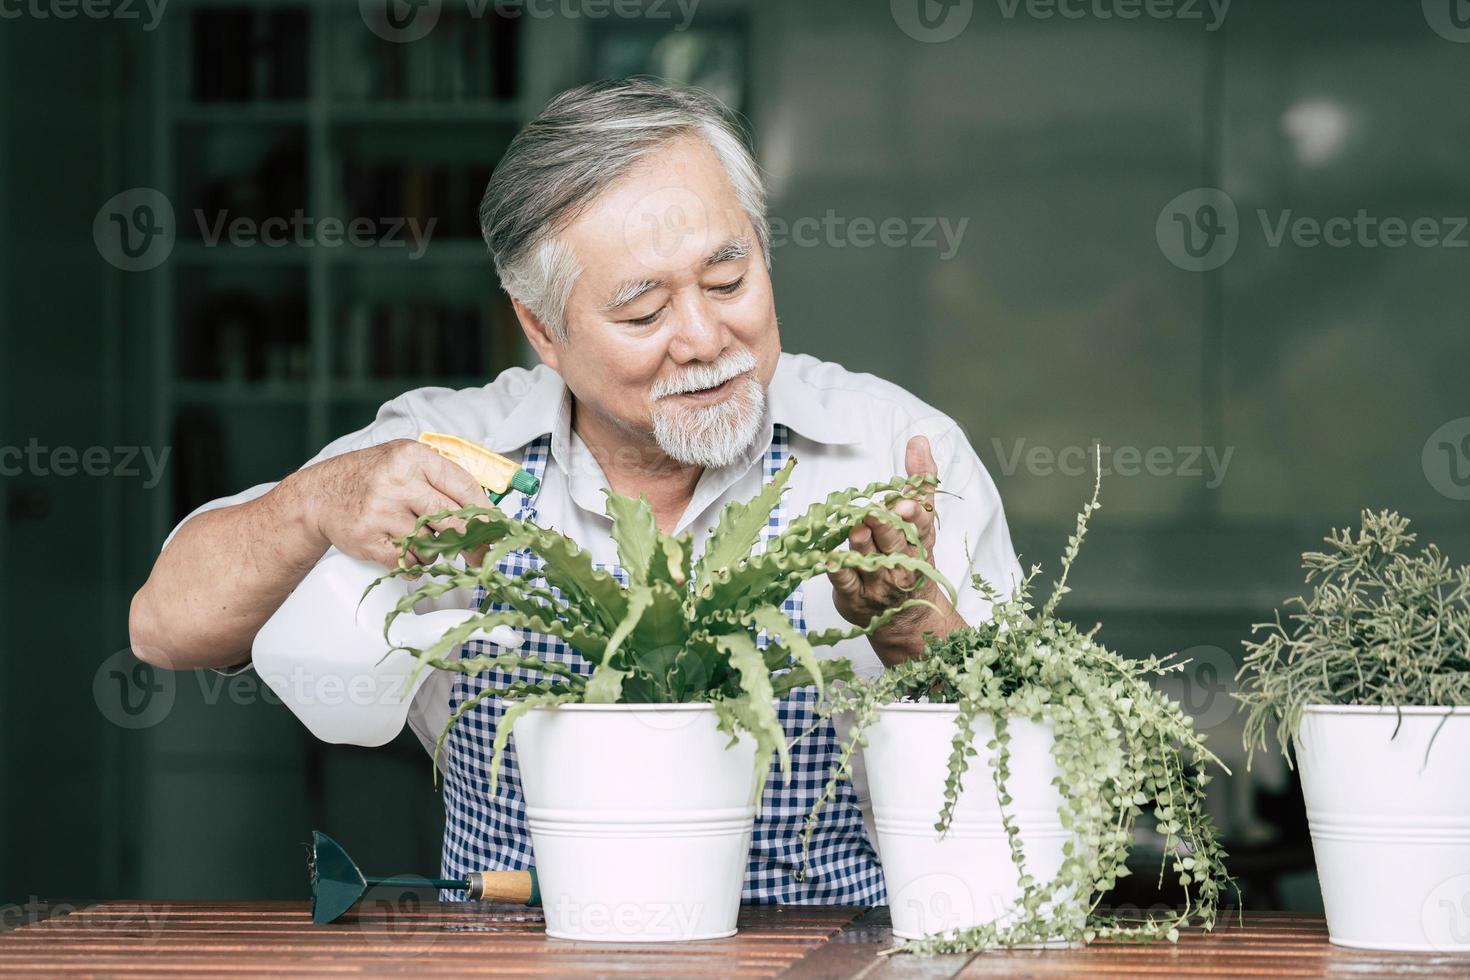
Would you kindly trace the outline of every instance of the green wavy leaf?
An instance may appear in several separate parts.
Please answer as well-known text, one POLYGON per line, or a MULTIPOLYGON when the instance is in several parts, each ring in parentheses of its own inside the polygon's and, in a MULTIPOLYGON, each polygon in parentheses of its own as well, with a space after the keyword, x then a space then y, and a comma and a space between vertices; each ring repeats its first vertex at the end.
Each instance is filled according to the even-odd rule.
POLYGON ((695 566, 695 592, 701 592, 717 573, 746 558, 759 541, 763 531, 767 528, 771 514, 779 503, 796 461, 792 456, 770 482, 748 503, 730 502, 722 511, 717 524, 706 543, 704 553, 695 566))

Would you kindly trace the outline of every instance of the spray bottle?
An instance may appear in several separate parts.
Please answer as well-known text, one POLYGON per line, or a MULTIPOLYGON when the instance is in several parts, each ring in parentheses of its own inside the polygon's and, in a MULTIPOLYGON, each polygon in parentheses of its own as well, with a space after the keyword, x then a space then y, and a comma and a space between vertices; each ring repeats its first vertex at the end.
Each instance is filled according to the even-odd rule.
MULTIPOLYGON (((393 645, 426 647, 445 632, 477 614, 471 607, 399 615, 385 640, 383 627, 387 614, 413 587, 401 577, 385 580, 364 597, 367 588, 387 570, 376 563, 353 558, 332 547, 255 636, 251 658, 257 673, 317 738, 332 743, 379 746, 393 739, 403 728, 414 696, 431 674, 425 669, 413 681, 414 657, 393 645)), ((418 439, 470 472, 496 506, 511 489, 534 495, 540 487, 537 479, 514 462, 459 437, 427 432, 418 439)), ((503 626, 474 636, 513 650, 521 645, 520 635, 503 626)))

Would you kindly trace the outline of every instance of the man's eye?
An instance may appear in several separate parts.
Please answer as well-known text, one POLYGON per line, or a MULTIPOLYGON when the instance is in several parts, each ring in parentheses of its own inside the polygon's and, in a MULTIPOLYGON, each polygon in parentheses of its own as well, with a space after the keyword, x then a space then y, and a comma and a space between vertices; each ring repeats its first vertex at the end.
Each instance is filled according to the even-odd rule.
POLYGON ((739 289, 745 280, 744 276, 741 277, 729 283, 711 287, 712 291, 721 295, 731 295, 739 289))
POLYGON ((635 326, 645 326, 650 325, 656 321, 662 312, 662 308, 651 313, 645 316, 621 321, 623 323, 635 326))

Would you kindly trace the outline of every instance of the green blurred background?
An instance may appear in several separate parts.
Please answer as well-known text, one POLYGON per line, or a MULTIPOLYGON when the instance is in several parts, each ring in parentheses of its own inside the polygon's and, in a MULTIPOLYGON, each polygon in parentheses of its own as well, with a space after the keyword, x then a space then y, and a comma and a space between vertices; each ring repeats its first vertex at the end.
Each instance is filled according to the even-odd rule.
MULTIPOLYGON (((474 384, 527 357, 473 228, 473 206, 506 141, 556 91, 591 78, 646 72, 707 86, 748 116, 772 194, 775 281, 785 345, 899 382, 960 422, 1001 489, 1021 560, 1053 566, 1089 482, 1074 466, 1095 440, 1105 448, 1104 505, 1076 571, 1069 612, 1131 655, 1185 651, 1195 659, 1174 687, 1236 772, 1212 783, 1212 804, 1256 907, 1319 906, 1292 777, 1272 758, 1246 773, 1227 691, 1248 628, 1299 587, 1298 554, 1366 506, 1399 508, 1460 561, 1470 560, 1470 230, 1470 21, 1462 3, 1307 0, 1154 6, 965 0, 597 2, 404 5, 405 35, 366 2, 99 4, 30 0, 0 6, 0 439, 5 504, 0 535, 0 903, 40 897, 303 897, 305 842, 314 826, 334 834, 372 871, 431 873, 437 868, 442 812, 425 756, 409 736, 380 751, 317 745, 252 677, 150 673, 127 654, 126 608, 170 526, 197 502, 283 475, 399 391, 425 383, 474 384), (193 213, 259 219, 306 216, 440 219, 423 258, 392 248, 209 245, 193 213), (1356 220, 1332 245, 1294 221, 1356 220), (161 221, 160 196, 175 212, 172 231, 143 238, 161 221)), ((231 589, 232 555, 220 554, 214 581, 231 589)))

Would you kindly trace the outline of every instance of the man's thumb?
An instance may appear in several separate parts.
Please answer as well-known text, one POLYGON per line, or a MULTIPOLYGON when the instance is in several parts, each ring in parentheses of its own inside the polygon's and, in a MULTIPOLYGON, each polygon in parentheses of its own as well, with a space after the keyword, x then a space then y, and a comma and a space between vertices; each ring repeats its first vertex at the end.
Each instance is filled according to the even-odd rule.
POLYGON ((908 475, 932 474, 937 476, 937 466, 932 455, 928 439, 923 436, 915 436, 908 441, 906 448, 906 470, 908 475))

